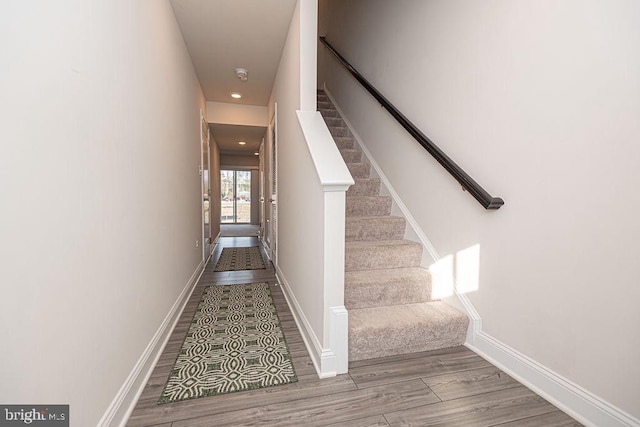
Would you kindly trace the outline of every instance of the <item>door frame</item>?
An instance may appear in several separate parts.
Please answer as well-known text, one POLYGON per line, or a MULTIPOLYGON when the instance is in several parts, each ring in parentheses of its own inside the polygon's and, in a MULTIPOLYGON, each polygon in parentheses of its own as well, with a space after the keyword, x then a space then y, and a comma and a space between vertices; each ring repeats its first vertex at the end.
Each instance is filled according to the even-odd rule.
POLYGON ((260 228, 258 237, 264 242, 265 235, 266 231, 266 220, 265 183, 265 162, 264 158, 265 150, 265 139, 263 136, 259 149, 259 224, 260 228))
POLYGON ((277 168, 277 141, 278 137, 277 130, 277 103, 274 103, 274 111, 269 123, 268 132, 269 156, 268 163, 269 167, 268 182, 268 191, 267 195, 270 206, 269 213, 269 218, 267 221, 267 248, 272 262, 276 267, 278 264, 278 246, 277 242, 278 230, 277 187, 278 189, 277 168))
POLYGON ((212 219, 211 184, 211 161, 210 138, 210 130, 202 109, 200 109, 200 164, 199 171, 201 186, 201 233, 202 259, 206 262, 211 254, 212 248, 211 223, 212 219), (208 235, 207 235, 205 202, 209 201, 209 214, 208 235), (205 171, 206 170, 207 182, 205 185, 205 171), (205 169, 205 155, 207 160, 205 169))

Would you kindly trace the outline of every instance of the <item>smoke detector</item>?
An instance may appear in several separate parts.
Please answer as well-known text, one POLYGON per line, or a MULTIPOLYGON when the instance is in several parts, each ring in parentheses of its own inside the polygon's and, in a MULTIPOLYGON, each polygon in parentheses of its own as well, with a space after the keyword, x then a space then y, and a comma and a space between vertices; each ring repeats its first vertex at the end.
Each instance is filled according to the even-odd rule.
POLYGON ((241 81, 246 82, 248 79, 248 70, 244 68, 235 68, 235 73, 236 75, 241 81))

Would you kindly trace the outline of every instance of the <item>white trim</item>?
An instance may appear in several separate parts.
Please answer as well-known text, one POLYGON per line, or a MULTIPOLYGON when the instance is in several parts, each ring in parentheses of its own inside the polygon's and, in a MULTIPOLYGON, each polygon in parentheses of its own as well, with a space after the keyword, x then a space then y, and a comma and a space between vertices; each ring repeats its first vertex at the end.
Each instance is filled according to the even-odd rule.
MULTIPOLYGON (((250 171, 259 170, 259 166, 240 166, 224 165, 220 165, 220 170, 231 170, 246 171, 250 171)), ((253 159, 255 157, 252 153, 251 155, 253 159)), ((226 153, 222 154, 225 155, 226 153)))
MULTIPOLYGON (((267 257, 269 261, 273 263, 273 261, 271 258, 270 252, 268 249, 268 247, 264 235, 261 239, 261 243, 264 249, 265 249, 264 253, 267 257)), ((274 266, 275 268, 275 263, 274 266)), ((277 277, 277 272, 276 275, 277 277)))
POLYGON ((346 192, 352 184, 323 184, 322 187, 324 192, 346 192))
POLYGON ((205 263, 201 260, 199 264, 161 324, 111 403, 98 423, 98 427, 118 426, 123 427, 125 426, 166 345, 199 279, 204 271, 205 263))
POLYGON ((640 420, 560 375, 482 331, 478 331, 474 337, 473 342, 468 342, 466 346, 489 361, 575 419, 588 427, 640 427, 640 420))
POLYGON ((311 326, 293 293, 284 275, 279 266, 275 266, 277 279, 281 286, 285 298, 294 318, 294 320, 303 339, 319 378, 327 378, 337 376, 336 361, 336 356, 332 350, 323 348, 320 341, 311 326))
POLYGON ((348 312, 345 306, 337 306, 329 308, 330 342, 335 356, 335 370, 337 374, 343 374, 348 372, 348 312))
POLYGON ((316 111, 305 111, 297 110, 296 112, 299 124, 302 131, 318 177, 324 191, 345 191, 355 183, 346 165, 320 112, 316 111))
POLYGON ((215 249, 215 245, 217 245, 221 236, 221 232, 218 232, 218 233, 214 240, 213 241, 212 250, 212 254, 215 249))
POLYGON ((204 154, 205 136, 207 139, 206 143, 207 151, 208 179, 209 187, 211 187, 211 160, 208 123, 205 117, 205 111, 200 107, 200 119, 199 123, 200 135, 200 164, 199 169, 201 189, 200 193, 201 197, 201 235, 202 259, 205 265, 208 260, 210 254, 206 254, 208 246, 210 252, 211 243, 206 240, 210 238, 211 230, 211 199, 209 202, 209 236, 205 236, 205 206, 203 197, 205 188, 204 181, 204 154), (203 128, 203 123, 207 130, 206 136, 204 135, 203 128))
MULTIPOLYGON (((453 286, 455 294, 471 320, 465 345, 562 410, 586 426, 601 427, 640 427, 640 421, 636 418, 583 388, 517 351, 482 331, 482 319, 466 294, 462 294, 457 291, 457 285, 453 286)), ((344 121, 391 197, 424 248, 435 262, 441 258, 437 251, 399 196, 359 136, 345 116, 325 84, 324 90, 344 121)))
POLYGON ((329 347, 335 356, 334 366, 331 371, 335 370, 339 374, 348 373, 348 314, 344 305, 345 273, 345 222, 346 201, 345 192, 331 192, 324 190, 323 256, 323 300, 324 316, 323 329, 324 345, 329 347))

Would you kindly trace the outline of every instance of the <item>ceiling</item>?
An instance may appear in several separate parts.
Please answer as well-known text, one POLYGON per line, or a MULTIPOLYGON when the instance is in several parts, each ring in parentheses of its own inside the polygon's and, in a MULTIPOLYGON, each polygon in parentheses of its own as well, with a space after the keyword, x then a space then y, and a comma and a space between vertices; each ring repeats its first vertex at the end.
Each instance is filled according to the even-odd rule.
MULTIPOLYGON (((207 101, 263 106, 267 106, 286 39, 296 0, 171 0, 173 10, 207 101), (249 81, 243 82, 236 77, 234 70, 238 67, 247 68, 249 81), (230 92, 242 93, 242 99, 231 99, 230 92)), ((266 128, 229 125, 211 124, 210 129, 222 153, 251 155, 258 150, 262 138, 266 132, 266 128), (248 142, 243 146, 239 145, 238 141, 248 142)))
POLYGON ((266 106, 269 99, 295 5, 297 0, 170 0, 207 101, 238 103, 251 105, 266 106), (238 67, 247 68, 249 78, 247 82, 241 82, 236 76, 234 70, 238 67), (230 92, 238 92, 242 94, 241 100, 235 100, 230 97, 230 92))
POLYGON ((261 141, 267 131, 267 127, 251 126, 243 126, 223 124, 210 124, 209 126, 219 148, 221 153, 230 154, 243 154, 254 155, 254 153, 259 151, 261 141), (237 141, 244 141, 247 145, 239 145, 237 141))

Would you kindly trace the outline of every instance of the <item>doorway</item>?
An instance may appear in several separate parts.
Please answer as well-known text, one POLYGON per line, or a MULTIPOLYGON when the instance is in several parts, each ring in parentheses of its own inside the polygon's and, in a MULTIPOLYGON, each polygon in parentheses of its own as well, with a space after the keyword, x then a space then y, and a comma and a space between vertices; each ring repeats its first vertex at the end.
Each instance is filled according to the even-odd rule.
POLYGON ((220 171, 221 183, 221 223, 226 224, 246 224, 251 223, 251 170, 234 170, 224 169, 220 171))

